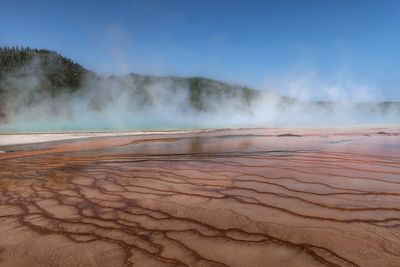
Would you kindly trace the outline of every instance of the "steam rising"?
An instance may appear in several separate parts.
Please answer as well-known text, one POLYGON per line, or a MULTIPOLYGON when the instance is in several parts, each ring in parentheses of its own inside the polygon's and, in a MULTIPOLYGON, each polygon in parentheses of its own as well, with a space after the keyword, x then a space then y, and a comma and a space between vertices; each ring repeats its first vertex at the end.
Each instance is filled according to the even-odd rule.
MULTIPOLYGON (((188 82, 184 79, 166 78, 154 79, 144 87, 139 84, 140 77, 132 75, 114 77, 89 75, 78 90, 67 89, 56 95, 40 90, 40 86, 47 82, 39 65, 38 58, 18 70, 3 77, 1 86, 6 89, 6 102, 1 109, 6 118, 0 119, 0 130, 5 131, 54 131, 77 130, 133 130, 156 129, 207 128, 234 127, 317 127, 352 126, 378 124, 399 123, 400 107, 397 103, 376 103, 378 93, 365 85, 354 84, 347 79, 340 83, 325 83, 315 76, 307 74, 294 79, 286 76, 279 80, 269 81, 267 86, 270 91, 263 91, 250 101, 242 93, 228 94, 217 97, 201 94, 202 108, 196 108, 193 104, 192 97, 188 82), (326 102, 312 101, 314 92, 321 92, 320 96, 330 100, 326 102), (277 90, 295 98, 285 98, 271 91, 277 90)), ((222 90, 220 83, 209 81, 209 90, 222 90)))

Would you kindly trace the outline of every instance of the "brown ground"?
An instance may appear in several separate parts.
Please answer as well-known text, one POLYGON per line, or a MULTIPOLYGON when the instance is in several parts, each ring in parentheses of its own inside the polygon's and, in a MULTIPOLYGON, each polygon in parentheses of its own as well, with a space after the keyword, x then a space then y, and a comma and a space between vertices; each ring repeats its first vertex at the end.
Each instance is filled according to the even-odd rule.
POLYGON ((224 130, 195 133, 102 137, 37 144, 0 147, 0 172, 0 266, 259 266, 400 266, 400 131, 391 129, 323 130, 277 130, 253 129, 249 130, 224 130))

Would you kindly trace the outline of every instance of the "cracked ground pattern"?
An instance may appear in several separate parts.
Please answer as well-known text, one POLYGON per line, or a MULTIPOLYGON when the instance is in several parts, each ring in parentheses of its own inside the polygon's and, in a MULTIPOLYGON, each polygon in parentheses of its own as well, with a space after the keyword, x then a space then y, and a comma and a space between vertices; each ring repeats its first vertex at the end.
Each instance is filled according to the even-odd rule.
POLYGON ((299 130, 293 134, 281 130, 253 129, 249 130, 223 130, 175 134, 106 137, 0 147, 5 153, 0 154, 0 266, 400 266, 400 135, 397 131, 386 132, 370 129, 330 132, 314 130, 299 130))

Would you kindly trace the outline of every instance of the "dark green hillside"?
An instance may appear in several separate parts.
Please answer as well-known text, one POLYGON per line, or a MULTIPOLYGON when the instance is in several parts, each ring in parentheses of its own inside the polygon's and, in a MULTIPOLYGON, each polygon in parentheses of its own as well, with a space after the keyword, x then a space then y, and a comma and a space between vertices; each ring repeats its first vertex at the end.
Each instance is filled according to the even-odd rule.
POLYGON ((85 68, 69 59, 55 52, 44 49, 38 49, 14 47, 0 47, 0 122, 4 121, 7 117, 6 110, 10 105, 15 109, 20 107, 9 104, 18 99, 23 95, 24 101, 17 105, 29 105, 43 99, 44 95, 54 97, 63 93, 69 93, 78 90, 80 87, 85 75, 89 73, 85 68))
MULTIPOLYGON (((98 111, 116 95, 123 91, 127 92, 130 110, 141 110, 155 106, 161 101, 165 103, 174 103, 184 96, 186 101, 178 103, 184 111, 206 112, 216 110, 227 103, 233 103, 237 109, 247 110, 252 102, 267 93, 255 90, 242 86, 233 85, 202 77, 193 77, 187 78, 181 77, 132 74, 124 76, 102 76, 88 70, 71 60, 51 50, 14 47, 2 47, 0 51, 0 122, 5 121, 10 113, 18 114, 19 110, 25 107, 46 105, 53 104, 52 98, 63 97, 73 95, 74 99, 85 99, 88 103, 89 107, 98 111)), ((56 111, 66 101, 53 107, 56 111)))
POLYGON ((58 88, 62 88, 72 90, 76 90, 81 84, 82 78, 88 72, 82 66, 65 57, 55 52, 44 49, 39 49, 12 47, 0 47, 0 80, 3 81, 1 89, 6 90, 7 82, 3 80, 8 76, 19 78, 23 78, 32 75, 38 76, 41 80, 38 86, 49 91, 54 94, 58 88))
MULTIPOLYGON (((44 49, 39 49, 12 47, 4 47, 0 49, 0 93, 3 93, 3 101, 5 92, 21 91, 31 89, 35 91, 46 92, 53 96, 62 93, 67 93, 79 90, 87 74, 91 74, 92 79, 96 77, 96 75, 69 59, 55 52, 44 49), (38 78, 40 81, 31 88, 17 88, 26 83, 19 83, 14 81, 19 80, 23 80, 31 77, 38 78)), ((208 109, 206 102, 210 100, 219 101, 229 98, 235 98, 239 97, 244 104, 248 104, 259 96, 260 92, 241 86, 236 86, 205 78, 199 77, 186 78, 169 76, 159 76, 131 74, 136 89, 135 93, 140 94, 144 104, 151 102, 147 93, 147 88, 156 83, 162 83, 167 84, 170 90, 175 90, 180 87, 188 89, 190 102, 194 109, 200 111, 208 109)), ((111 76, 110 79, 117 79, 122 77, 111 76)))
POLYGON ((229 84, 203 77, 188 77, 188 78, 169 76, 155 76, 149 75, 129 74, 134 79, 136 86, 139 90, 141 95, 146 95, 147 90, 146 87, 158 83, 163 83, 168 90, 179 92, 179 88, 186 88, 188 92, 188 100, 193 108, 198 111, 207 111, 212 108, 210 103, 221 103, 226 100, 230 100, 234 99, 239 101, 244 107, 249 105, 264 93, 260 91, 248 88, 248 87, 229 84))
MULTIPOLYGON (((83 99, 87 101, 89 107, 95 110, 100 110, 106 104, 123 91, 130 110, 141 110, 154 107, 161 103, 166 106, 175 104, 181 107, 183 112, 189 111, 202 112, 215 111, 229 105, 236 110, 248 111, 257 100, 264 99, 272 99, 277 108, 284 110, 295 106, 312 113, 329 112, 334 109, 335 103, 323 101, 312 101, 306 102, 283 96, 270 92, 259 91, 243 86, 234 85, 202 77, 190 77, 160 76, 133 74, 122 76, 112 76, 108 77, 95 74, 80 65, 56 52, 44 49, 38 49, 14 47, 0 47, 0 123, 7 120, 7 116, 12 112, 18 115, 18 110, 25 107, 47 105, 53 103, 53 99, 59 96, 71 96, 75 99, 83 99), (185 96, 184 102, 176 101, 185 96)), ((361 112, 378 113, 385 114, 394 112, 400 115, 400 104, 396 102, 375 102, 371 103, 357 103, 357 107, 361 112)), ((67 102, 54 102, 54 111, 67 102)))

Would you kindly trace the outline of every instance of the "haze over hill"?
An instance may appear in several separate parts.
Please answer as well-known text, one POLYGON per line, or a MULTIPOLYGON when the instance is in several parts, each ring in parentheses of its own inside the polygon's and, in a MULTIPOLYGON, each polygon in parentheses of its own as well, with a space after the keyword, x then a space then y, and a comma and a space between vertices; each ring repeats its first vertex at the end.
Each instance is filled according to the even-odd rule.
POLYGON ((325 101, 302 101, 281 95, 277 92, 255 90, 244 86, 233 85, 205 78, 197 77, 184 78, 180 77, 131 74, 120 76, 109 76, 99 75, 64 57, 55 52, 43 49, 17 48, 0 48, 0 129, 4 131, 50 131, 73 130, 124 130, 147 129, 204 128, 229 127, 328 126, 399 123, 400 104, 395 102, 354 102, 336 103, 325 101))

